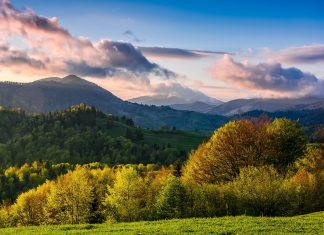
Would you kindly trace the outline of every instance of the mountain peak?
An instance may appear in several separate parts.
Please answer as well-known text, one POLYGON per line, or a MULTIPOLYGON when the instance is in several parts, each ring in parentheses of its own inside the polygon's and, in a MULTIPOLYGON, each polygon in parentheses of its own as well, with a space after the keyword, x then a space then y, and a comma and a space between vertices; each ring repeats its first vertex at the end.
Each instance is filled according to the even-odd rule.
POLYGON ((74 81, 72 80, 76 81, 85 80, 73 74, 69 74, 71 75, 68 75, 62 78, 62 80, 71 80, 74 81))
POLYGON ((50 77, 34 81, 33 84, 44 83, 44 82, 46 83, 50 82, 51 83, 53 82, 61 84, 76 86, 96 86, 95 84, 91 82, 81 78, 75 75, 71 74, 61 78, 59 77, 50 77))
POLYGON ((73 74, 69 74, 71 75, 66 76, 61 79, 63 81, 61 82, 68 83, 89 83, 88 81, 77 76, 73 74))

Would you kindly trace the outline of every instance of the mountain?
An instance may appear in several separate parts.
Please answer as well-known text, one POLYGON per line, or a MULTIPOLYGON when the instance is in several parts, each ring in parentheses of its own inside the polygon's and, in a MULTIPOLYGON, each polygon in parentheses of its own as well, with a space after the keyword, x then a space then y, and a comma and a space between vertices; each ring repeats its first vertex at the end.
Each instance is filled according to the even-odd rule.
POLYGON ((207 113, 213 109, 216 105, 212 105, 202 102, 198 101, 196 102, 185 104, 174 104, 169 106, 172 108, 178 110, 184 110, 198 112, 203 113, 207 113))
POLYGON ((227 102, 219 105, 213 108, 207 113, 229 116, 243 113, 255 110, 260 110, 268 112, 272 112, 290 110, 297 110, 305 108, 308 106, 310 108, 312 104, 317 104, 315 103, 323 102, 324 100, 323 98, 315 97, 304 97, 302 98, 290 99, 286 98, 274 99, 238 99, 227 102))
POLYGON ((302 104, 295 106, 295 109, 300 110, 309 110, 320 109, 324 109, 324 99, 323 101, 319 101, 314 103, 308 104, 302 104))
POLYGON ((0 83, 0 106, 18 108, 20 108, 30 113, 36 112, 37 113, 41 112, 46 113, 65 109, 70 106, 82 103, 95 106, 98 110, 118 116, 126 116, 132 118, 137 125, 146 128, 159 128, 162 126, 173 126, 179 129, 194 130, 213 131, 229 119, 218 115, 204 114, 186 111, 178 111, 168 107, 160 107, 136 104, 122 100, 114 95, 110 92, 93 83, 87 81, 74 75, 70 75, 63 78, 53 77, 39 80, 29 83, 20 83, 4 82, 0 83))
POLYGON ((224 102, 219 100, 212 98, 208 96, 200 94, 199 97, 191 98, 185 98, 178 96, 159 95, 149 96, 143 96, 127 100, 133 103, 161 106, 168 106, 182 104, 189 104, 197 102, 202 102, 211 105, 219 105, 224 102))
POLYGON ((298 110, 294 109, 296 110, 279 111, 275 112, 268 112, 257 110, 252 111, 232 116, 231 119, 247 119, 256 117, 260 117, 261 115, 265 115, 271 118, 286 118, 297 121, 301 124, 306 131, 306 133, 310 135, 311 136, 318 127, 323 125, 324 123, 324 109, 308 109, 298 110))

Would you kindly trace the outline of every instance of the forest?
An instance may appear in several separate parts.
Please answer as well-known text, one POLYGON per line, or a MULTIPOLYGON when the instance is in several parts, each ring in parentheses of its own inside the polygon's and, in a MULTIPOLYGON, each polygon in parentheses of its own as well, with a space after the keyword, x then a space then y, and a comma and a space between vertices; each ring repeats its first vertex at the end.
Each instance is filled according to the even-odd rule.
POLYGON ((196 134, 187 134, 169 127, 165 127, 158 131, 147 130, 136 127, 130 118, 119 118, 103 114, 92 107, 81 104, 64 111, 42 115, 27 115, 21 110, 2 110, 0 117, 0 162, 0 186, 1 192, 0 227, 56 224, 73 224, 170 219, 175 218, 210 217, 232 215, 271 216, 286 216, 297 215, 324 210, 324 146, 320 143, 311 143, 298 122, 283 118, 270 119, 264 115, 258 118, 234 120, 227 123, 213 133, 210 138, 196 134), (161 137, 166 134, 171 141, 186 135, 186 141, 175 141, 174 146, 161 137), (154 141, 149 141, 153 133, 155 133, 154 141), (188 146, 180 149, 181 144, 188 146))

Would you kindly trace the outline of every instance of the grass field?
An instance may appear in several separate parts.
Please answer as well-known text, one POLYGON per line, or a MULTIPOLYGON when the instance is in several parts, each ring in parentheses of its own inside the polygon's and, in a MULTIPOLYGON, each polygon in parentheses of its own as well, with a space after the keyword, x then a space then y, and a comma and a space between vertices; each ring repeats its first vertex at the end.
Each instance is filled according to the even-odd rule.
POLYGON ((183 219, 147 222, 120 223, 110 224, 96 224, 52 226, 38 226, 24 227, 0 229, 0 234, 30 234, 34 235, 41 234, 114 234, 198 234, 324 234, 324 212, 319 212, 306 215, 291 217, 252 217, 244 216, 197 219, 183 219))

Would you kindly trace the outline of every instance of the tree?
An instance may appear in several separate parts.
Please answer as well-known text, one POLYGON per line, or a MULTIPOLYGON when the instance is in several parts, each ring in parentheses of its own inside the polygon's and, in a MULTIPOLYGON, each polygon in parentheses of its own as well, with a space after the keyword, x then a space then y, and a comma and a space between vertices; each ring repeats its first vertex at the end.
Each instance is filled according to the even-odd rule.
POLYGON ((266 161, 269 164, 273 164, 279 171, 284 172, 286 169, 286 167, 293 163, 299 158, 303 156, 306 149, 307 140, 303 130, 299 125, 298 122, 294 122, 285 118, 276 119, 268 126, 267 131, 270 141, 271 146, 269 155, 266 161))
POLYGON ((277 172, 275 168, 269 166, 253 167, 252 166, 241 169, 239 176, 229 183, 229 187, 236 199, 238 213, 258 216, 263 215, 273 216, 276 215, 281 215, 288 212, 289 206, 289 195, 284 187, 285 183, 284 178, 277 172))
POLYGON ((46 209, 48 220, 47 222, 57 224, 55 223, 63 224, 67 223, 71 224, 86 223, 91 215, 91 204, 93 200, 93 186, 90 181, 89 171, 82 167, 78 167, 75 171, 67 173, 67 174, 60 177, 55 182, 48 197, 48 201, 46 209))
POLYGON ((127 221, 133 221, 140 217, 140 213, 141 205, 144 199, 142 196, 142 179, 134 168, 130 167, 123 167, 116 172, 116 178, 113 186, 108 186, 108 192, 105 201, 105 203, 108 209, 108 214, 118 220, 127 221))
POLYGON ((183 180, 190 181, 200 184, 205 183, 219 183, 232 180, 240 173, 240 168, 250 166, 258 166, 266 164, 273 164, 276 168, 282 172, 286 170, 288 165, 292 163, 298 158, 302 156, 307 142, 303 130, 299 127, 298 123, 285 119, 276 119, 272 122, 265 118, 260 119, 231 121, 216 131, 209 141, 199 146, 197 150, 191 153, 188 161, 183 170, 183 180))
POLYGON ((158 218, 164 218, 162 219, 169 218, 180 218, 184 216, 185 212, 185 208, 186 194, 184 186, 181 183, 179 178, 175 176, 171 175, 170 175, 167 180, 166 184, 165 185, 158 196, 156 205, 158 218))
POLYGON ((324 143, 324 126, 321 126, 317 127, 312 137, 313 141, 316 142, 320 143, 324 143))
POLYGON ((260 163, 266 154, 269 144, 267 142, 268 140, 265 136, 265 130, 269 122, 261 120, 258 122, 254 122, 246 120, 240 120, 238 121, 232 121, 219 128, 210 139, 209 141, 200 145, 196 151, 191 153, 188 161, 183 170, 183 177, 185 181, 192 181, 198 183, 217 183, 230 180, 237 176, 241 167, 260 164, 260 163))
POLYGON ((47 182, 40 186, 36 189, 32 189, 26 192, 19 195, 16 202, 13 206, 12 210, 13 216, 17 221, 17 225, 24 225, 22 226, 31 225, 38 225, 46 223, 45 216, 45 208, 47 201, 47 197, 50 191, 51 186, 52 186, 50 182, 47 182))

